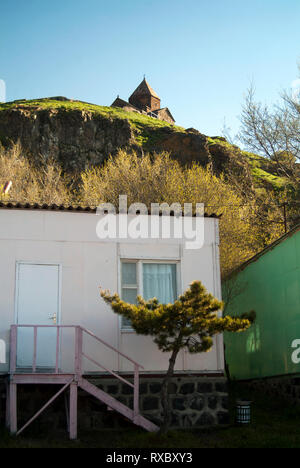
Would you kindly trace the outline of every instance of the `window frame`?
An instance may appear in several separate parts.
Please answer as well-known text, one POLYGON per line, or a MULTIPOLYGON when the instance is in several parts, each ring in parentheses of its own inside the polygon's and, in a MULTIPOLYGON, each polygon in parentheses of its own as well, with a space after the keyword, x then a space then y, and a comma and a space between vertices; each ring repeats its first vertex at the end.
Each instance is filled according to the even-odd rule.
MULTIPOLYGON (((122 290, 124 287, 122 280, 122 263, 132 263, 136 264, 136 273, 137 285, 124 285, 129 287, 126 289, 137 289, 137 296, 143 296, 143 264, 176 264, 176 282, 177 296, 178 298, 182 291, 181 284, 181 263, 179 259, 143 259, 139 258, 135 259, 131 258, 120 258, 119 265, 119 294, 122 300, 122 290)), ((119 318, 119 328, 121 333, 135 333, 135 330, 132 328, 126 328, 122 326, 122 315, 119 318)))

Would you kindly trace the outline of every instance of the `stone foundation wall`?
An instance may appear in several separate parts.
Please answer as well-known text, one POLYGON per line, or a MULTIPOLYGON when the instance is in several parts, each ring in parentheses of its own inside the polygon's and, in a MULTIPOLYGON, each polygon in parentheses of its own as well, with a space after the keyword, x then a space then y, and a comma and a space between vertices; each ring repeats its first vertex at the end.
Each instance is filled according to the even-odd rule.
POLYGON ((254 380, 244 383, 249 387, 263 392, 266 394, 274 396, 278 396, 296 404, 300 404, 300 376, 297 377, 293 376, 282 376, 278 377, 274 377, 254 380))
MULTIPOLYGON (((201 427, 228 423, 228 397, 227 384, 225 378, 191 377, 174 377, 171 384, 170 393, 172 412, 172 427, 176 428, 201 427)), ((140 405, 141 413, 155 423, 160 425, 163 412, 160 397, 162 378, 157 377, 153 378, 142 378, 140 386, 140 405)), ((105 391, 132 408, 133 406, 133 389, 130 387, 115 380, 108 380, 98 386, 105 391)), ((97 384, 97 381, 90 379, 92 383, 97 384)))
MULTIPOLYGON (((213 377, 186 376, 173 378, 170 389, 170 394, 172 410, 172 428, 201 428, 216 425, 225 425, 229 423, 228 406, 228 394, 226 378, 220 377, 213 377)), ((78 396, 78 423, 79 429, 87 430, 108 429, 116 429, 129 426, 129 422, 115 411, 109 411, 105 405, 85 392, 79 389, 78 396)), ((57 392, 57 385, 18 385, 18 410, 19 426, 24 423, 49 399, 57 392)), ((161 423, 163 414, 160 396, 162 377, 145 377, 140 380, 140 410, 143 415, 158 425, 161 423)), ((57 430, 66 428, 66 408, 68 404, 67 393, 62 395, 38 418, 34 424, 37 430, 41 431, 50 427, 57 430)), ((133 389, 116 379, 100 378, 92 377, 89 381, 133 409, 133 389)), ((0 417, 4 422, 4 398, 2 398, 2 408, 0 408, 0 417)), ((3 396, 5 396, 5 386, 0 384, 3 396)))

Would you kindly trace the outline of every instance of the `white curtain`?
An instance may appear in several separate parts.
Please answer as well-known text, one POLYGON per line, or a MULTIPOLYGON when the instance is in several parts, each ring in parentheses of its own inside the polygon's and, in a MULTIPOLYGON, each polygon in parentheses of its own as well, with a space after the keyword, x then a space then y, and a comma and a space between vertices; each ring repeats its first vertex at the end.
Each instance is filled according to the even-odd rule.
POLYGON ((154 297, 156 297, 160 303, 166 304, 171 303, 176 299, 177 292, 176 289, 176 264, 161 264, 147 263, 143 265, 143 296, 146 301, 154 297))

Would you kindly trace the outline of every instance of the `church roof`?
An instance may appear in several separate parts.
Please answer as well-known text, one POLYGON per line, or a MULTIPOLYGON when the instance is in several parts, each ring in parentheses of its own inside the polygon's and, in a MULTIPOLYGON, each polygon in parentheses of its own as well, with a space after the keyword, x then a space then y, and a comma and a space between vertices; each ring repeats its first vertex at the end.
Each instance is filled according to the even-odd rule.
POLYGON ((139 109, 138 109, 134 106, 128 102, 118 97, 117 97, 113 103, 110 105, 113 107, 119 107, 123 108, 124 107, 129 107, 137 111, 139 111, 139 109))
POLYGON ((165 108, 156 109, 158 110, 153 110, 152 112, 157 115, 161 115, 159 114, 163 112, 161 111, 166 111, 175 123, 175 120, 170 111, 168 108, 169 107, 163 107, 165 108))
POLYGON ((132 94, 129 99, 134 96, 147 94, 157 98, 160 99, 156 92, 152 89, 148 83, 145 78, 143 80, 135 90, 132 94))

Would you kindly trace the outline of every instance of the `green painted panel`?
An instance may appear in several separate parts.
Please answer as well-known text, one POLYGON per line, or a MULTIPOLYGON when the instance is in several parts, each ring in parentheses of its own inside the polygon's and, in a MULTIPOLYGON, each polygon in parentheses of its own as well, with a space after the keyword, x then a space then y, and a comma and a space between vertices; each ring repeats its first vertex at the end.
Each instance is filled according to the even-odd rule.
MULTIPOLYGON (((300 363, 293 362, 292 354, 295 350, 292 346, 292 342, 296 339, 300 339, 300 230, 291 236, 287 238, 246 267, 236 275, 234 288, 237 292, 227 306, 226 312, 234 316, 253 309, 257 315, 256 321, 248 331, 240 333, 225 333, 224 336, 226 361, 228 365, 231 377, 237 379, 246 379, 300 372, 300 363)), ((226 300, 226 292, 233 279, 223 285, 223 296, 226 300)))

